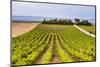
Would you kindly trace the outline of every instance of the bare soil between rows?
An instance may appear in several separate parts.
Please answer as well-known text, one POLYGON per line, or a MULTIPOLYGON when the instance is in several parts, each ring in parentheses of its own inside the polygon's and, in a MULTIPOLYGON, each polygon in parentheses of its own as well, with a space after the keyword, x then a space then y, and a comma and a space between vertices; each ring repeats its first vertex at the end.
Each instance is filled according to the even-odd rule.
MULTIPOLYGON (((55 36, 54 36, 53 49, 53 55, 51 61, 50 60, 49 64, 56 63, 61 63, 61 61, 58 56, 57 53, 56 49, 57 51, 56 46, 55 36)), ((45 54, 48 50, 51 45, 50 46, 51 37, 49 41, 49 42, 47 46, 48 46, 45 50, 45 51, 39 58, 36 62, 36 64, 41 64, 45 57, 44 56, 45 54)))

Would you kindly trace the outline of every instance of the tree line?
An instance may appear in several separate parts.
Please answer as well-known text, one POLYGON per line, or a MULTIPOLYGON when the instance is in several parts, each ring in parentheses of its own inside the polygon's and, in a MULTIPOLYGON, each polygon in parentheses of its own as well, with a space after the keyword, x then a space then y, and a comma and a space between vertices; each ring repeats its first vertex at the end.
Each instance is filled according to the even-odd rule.
POLYGON ((81 25, 86 25, 91 26, 92 24, 87 20, 82 20, 81 22, 79 18, 75 18, 74 20, 76 21, 74 22, 70 19, 60 19, 54 18, 56 19, 48 20, 44 19, 42 22, 42 24, 56 24, 69 25, 74 25, 72 24, 81 25))

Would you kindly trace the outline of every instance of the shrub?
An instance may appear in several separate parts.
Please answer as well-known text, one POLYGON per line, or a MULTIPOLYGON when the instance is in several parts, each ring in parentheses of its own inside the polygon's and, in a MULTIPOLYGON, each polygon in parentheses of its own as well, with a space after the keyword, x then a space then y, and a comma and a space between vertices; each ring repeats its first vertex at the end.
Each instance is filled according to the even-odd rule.
POLYGON ((73 24, 72 20, 66 19, 59 19, 59 21, 56 17, 54 20, 45 20, 45 18, 43 22, 42 20, 42 24, 57 24, 68 25, 72 25, 73 24))
POLYGON ((78 23, 80 22, 80 19, 76 18, 75 17, 75 22, 78 23))
POLYGON ((82 21, 75 24, 79 25, 83 25, 90 26, 93 25, 89 22, 87 21, 89 20, 82 20, 82 21))

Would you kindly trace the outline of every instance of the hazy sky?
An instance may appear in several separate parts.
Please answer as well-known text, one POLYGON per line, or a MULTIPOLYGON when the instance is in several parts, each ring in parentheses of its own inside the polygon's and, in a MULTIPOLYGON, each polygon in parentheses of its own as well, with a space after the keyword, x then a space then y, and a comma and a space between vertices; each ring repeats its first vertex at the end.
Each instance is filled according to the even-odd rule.
POLYGON ((35 16, 50 17, 65 18, 69 18, 73 19, 73 18, 88 19, 95 19, 95 7, 91 6, 93 7, 87 6, 82 6, 70 5, 66 5, 54 4, 50 4, 38 3, 34 3, 20 2, 13 2, 12 5, 12 15, 15 16, 35 16))

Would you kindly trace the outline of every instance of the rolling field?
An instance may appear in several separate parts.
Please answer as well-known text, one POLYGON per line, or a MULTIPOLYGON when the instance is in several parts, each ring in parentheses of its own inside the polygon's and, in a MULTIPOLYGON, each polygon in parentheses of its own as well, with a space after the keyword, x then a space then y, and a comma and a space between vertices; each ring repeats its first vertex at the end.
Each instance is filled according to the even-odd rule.
POLYGON ((89 32, 92 34, 96 34, 95 27, 95 25, 91 26, 84 26, 80 25, 78 26, 89 32))
POLYGON ((17 37, 13 37, 12 40, 12 64, 17 65, 22 65, 39 64, 44 64, 59 63, 72 62, 89 61, 95 61, 96 58, 95 53, 95 49, 96 51, 95 46, 96 48, 95 42, 95 38, 92 37, 87 35, 82 32, 81 32, 72 25, 62 25, 46 24, 39 24, 39 25, 32 30, 31 30, 28 32, 22 35, 17 37))
POLYGON ((12 22, 12 37, 16 37, 25 33, 31 30, 37 26, 37 25, 41 23, 36 23, 28 22, 30 23, 22 22, 12 22))

